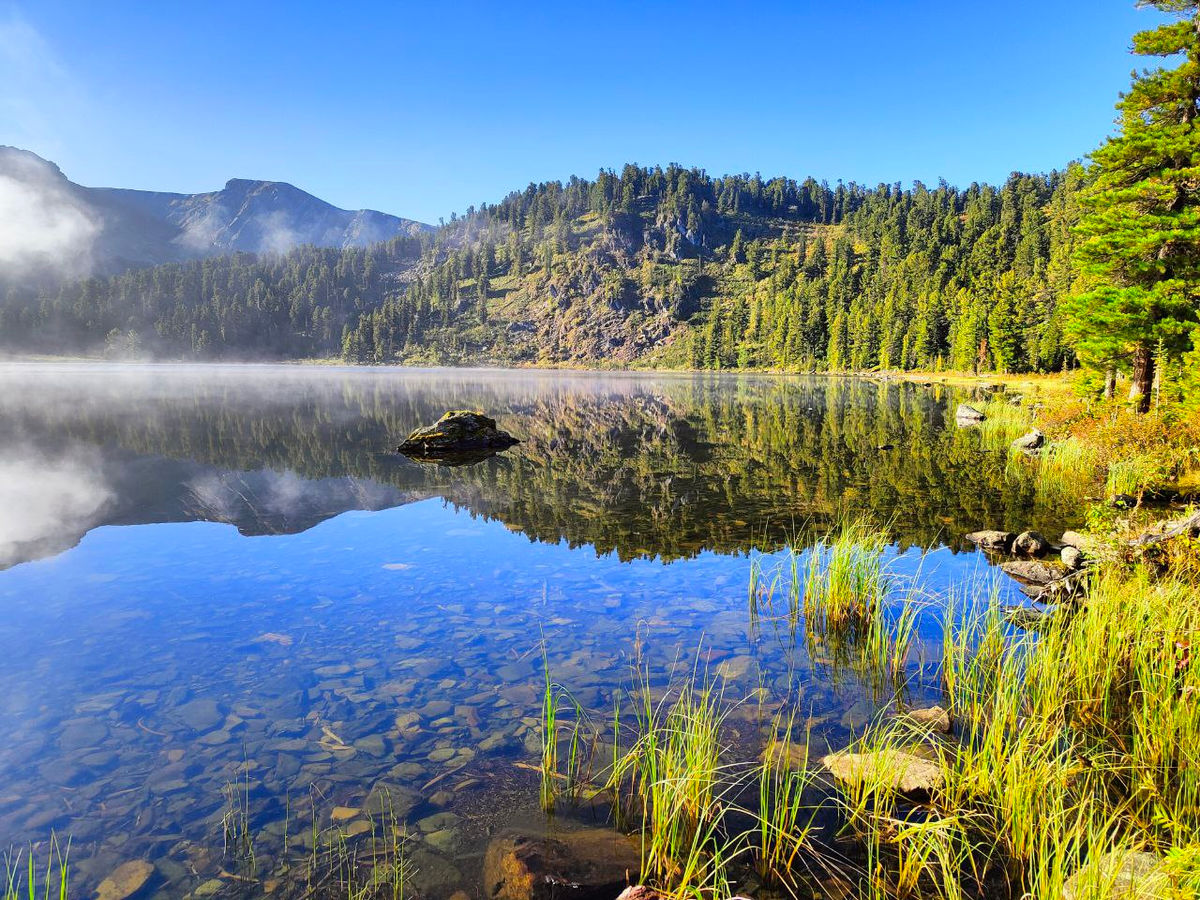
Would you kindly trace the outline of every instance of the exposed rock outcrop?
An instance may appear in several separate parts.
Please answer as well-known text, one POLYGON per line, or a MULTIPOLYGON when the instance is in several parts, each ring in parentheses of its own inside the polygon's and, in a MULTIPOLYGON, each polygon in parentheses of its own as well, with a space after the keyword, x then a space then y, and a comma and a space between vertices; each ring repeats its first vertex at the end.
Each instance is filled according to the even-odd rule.
POLYGON ((478 412, 463 410, 452 410, 444 414, 435 424, 414 430, 397 449, 400 453, 418 459, 425 458, 434 459, 452 454, 488 452, 500 451, 519 443, 518 439, 498 428, 495 420, 478 412))

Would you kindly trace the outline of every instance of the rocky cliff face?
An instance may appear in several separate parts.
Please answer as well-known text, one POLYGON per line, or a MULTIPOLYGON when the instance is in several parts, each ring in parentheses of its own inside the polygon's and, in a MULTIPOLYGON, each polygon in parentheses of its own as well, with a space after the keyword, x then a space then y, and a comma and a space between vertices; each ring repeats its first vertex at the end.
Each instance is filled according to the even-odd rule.
POLYGON ((361 246, 430 229, 421 223, 371 210, 342 210, 291 185, 279 182, 232 179, 220 190, 197 195, 82 186, 70 181, 56 165, 28 151, 0 146, 0 227, 5 238, 0 254, 0 280, 42 282, 93 274, 110 274, 132 268, 238 251, 283 252, 302 244, 339 248, 361 246))

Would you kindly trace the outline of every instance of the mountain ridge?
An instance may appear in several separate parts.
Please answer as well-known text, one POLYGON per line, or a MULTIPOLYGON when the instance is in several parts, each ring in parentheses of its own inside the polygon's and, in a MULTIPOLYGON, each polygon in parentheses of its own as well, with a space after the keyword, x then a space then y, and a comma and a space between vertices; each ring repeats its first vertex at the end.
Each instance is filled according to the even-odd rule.
POLYGON ((282 253, 302 245, 336 248, 363 247, 399 236, 415 236, 433 229, 424 223, 370 209, 344 210, 286 182, 231 177, 221 189, 193 194, 110 187, 88 187, 71 181, 56 163, 27 150, 0 145, 0 207, 13 222, 24 224, 26 234, 8 256, 0 255, 0 281, 5 267, 22 277, 44 283, 92 275, 112 275, 131 269, 237 252, 282 253))

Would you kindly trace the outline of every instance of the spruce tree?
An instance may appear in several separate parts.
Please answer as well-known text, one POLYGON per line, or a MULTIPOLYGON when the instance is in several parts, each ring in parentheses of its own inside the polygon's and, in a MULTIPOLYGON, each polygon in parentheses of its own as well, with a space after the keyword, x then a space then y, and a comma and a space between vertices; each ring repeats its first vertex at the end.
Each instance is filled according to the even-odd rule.
POLYGON ((1133 51, 1139 55, 1180 60, 1177 66, 1134 73, 1132 87, 1118 103, 1120 131, 1092 155, 1095 179, 1084 195, 1076 254, 1083 290, 1069 305, 1069 330, 1082 360, 1097 367, 1128 366, 1132 369, 1131 398, 1140 412, 1148 410, 1155 367, 1155 351, 1160 342, 1171 354, 1185 350, 1189 323, 1195 322, 1200 291, 1200 126, 1200 0, 1143 0, 1138 4, 1180 16, 1176 20, 1133 36, 1133 51))

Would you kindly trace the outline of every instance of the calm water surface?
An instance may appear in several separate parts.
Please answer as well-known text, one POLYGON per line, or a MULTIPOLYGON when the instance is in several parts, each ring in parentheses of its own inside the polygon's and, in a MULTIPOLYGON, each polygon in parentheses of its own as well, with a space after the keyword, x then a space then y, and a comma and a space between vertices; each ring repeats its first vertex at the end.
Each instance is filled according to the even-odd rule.
MULTIPOLYGON (((355 811, 385 787, 410 825, 417 882, 426 897, 481 896, 480 855, 490 835, 510 827, 543 828, 535 776, 543 649, 553 677, 601 715, 630 688, 634 665, 645 666, 659 686, 697 657, 727 680, 726 696, 758 696, 731 720, 735 738, 751 757, 764 735, 763 712, 800 697, 819 741, 840 748, 875 709, 870 690, 751 615, 747 589, 753 555, 777 553, 788 538, 827 527, 841 512, 868 513, 889 525, 891 571, 937 589, 987 568, 961 537, 975 528, 1037 528, 1053 535, 1076 523, 1007 472, 1003 455, 981 450, 978 435, 953 426, 954 397, 942 389, 854 380, 452 371, 12 365, 0 368, 0 691, 0 844, 18 846, 70 834, 72 876, 82 897, 125 860, 154 862, 148 893, 164 898, 236 892, 220 828, 230 783, 242 785, 262 858, 303 855, 314 815, 320 828, 336 817, 351 834, 368 827, 355 811), (514 450, 472 466, 451 468, 414 463, 388 452, 410 430, 457 406, 485 410, 524 441, 514 450)), ((928 628, 912 666, 936 655, 936 635, 928 628)))

